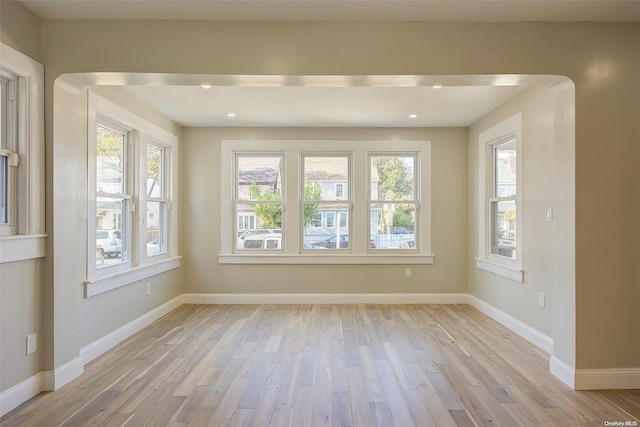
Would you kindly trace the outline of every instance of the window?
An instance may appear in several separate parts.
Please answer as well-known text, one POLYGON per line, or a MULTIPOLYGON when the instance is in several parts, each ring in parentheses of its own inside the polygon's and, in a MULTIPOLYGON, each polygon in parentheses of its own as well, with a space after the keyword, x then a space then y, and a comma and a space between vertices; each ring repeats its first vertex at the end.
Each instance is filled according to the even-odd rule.
POLYGON ((244 232, 247 222, 237 223, 235 228, 238 232, 236 250, 282 250, 282 233, 275 233, 282 230, 284 206, 282 182, 283 182, 283 157, 279 154, 271 154, 253 155, 237 154, 235 160, 235 209, 237 219, 252 218, 253 232, 244 232))
POLYGON ((300 185, 303 189, 302 206, 303 218, 302 222, 305 230, 312 223, 318 212, 325 217, 325 234, 316 233, 303 236, 304 241, 303 248, 309 250, 323 250, 327 249, 344 250, 349 250, 349 242, 348 238, 350 231, 347 226, 351 201, 344 199, 344 183, 336 183, 335 180, 346 181, 347 188, 349 184, 350 167, 351 161, 350 156, 342 155, 325 156, 303 154, 302 159, 303 171, 301 175, 302 179, 300 185))
POLYGON ((221 229, 231 231, 221 234, 220 263, 327 263, 428 264, 433 262, 430 241, 430 141, 223 141, 221 154, 221 229), (254 217, 253 224, 244 219, 254 217))
POLYGON ((180 266, 176 252, 177 246, 177 223, 172 195, 176 184, 177 138, 134 115, 116 104, 90 93, 88 117, 89 188, 87 261, 86 295, 89 297, 180 266))
POLYGON ((167 163, 169 159, 166 147, 154 141, 150 141, 147 146, 146 167, 146 209, 147 213, 146 226, 146 246, 147 256, 153 256, 167 253, 168 225, 167 221, 168 217, 170 204, 167 181, 167 163))
POLYGON ((370 186, 369 191, 369 215, 371 222, 371 248, 378 250, 394 250, 403 249, 413 251, 418 249, 415 239, 416 229, 417 198, 416 187, 416 154, 397 155, 370 155, 369 168, 369 174, 370 186))
POLYGON ((37 258, 45 256, 44 213, 44 138, 43 69, 42 65, 0 42, 0 263, 37 258))
POLYGON ((522 198, 519 171, 521 171, 522 115, 519 114, 508 119, 480 134, 479 149, 480 169, 480 198, 482 205, 480 210, 479 239, 480 245, 477 267, 523 282, 521 267, 522 228, 521 223, 521 202, 522 198))
POLYGON ((130 250, 132 242, 131 212, 133 207, 132 183, 133 179, 132 172, 133 162, 132 149, 133 145, 130 141, 130 135, 131 131, 105 117, 99 117, 96 127, 96 138, 95 142, 96 150, 96 175, 95 179, 96 187, 95 215, 96 223, 96 268, 104 268, 117 264, 125 263, 130 261, 130 250))
POLYGON ((18 165, 17 140, 17 99, 16 94, 18 78, 0 68, 0 99, 1 105, 0 142, 0 235, 11 235, 16 234, 17 228, 16 207, 17 203, 16 190, 16 173, 18 165))

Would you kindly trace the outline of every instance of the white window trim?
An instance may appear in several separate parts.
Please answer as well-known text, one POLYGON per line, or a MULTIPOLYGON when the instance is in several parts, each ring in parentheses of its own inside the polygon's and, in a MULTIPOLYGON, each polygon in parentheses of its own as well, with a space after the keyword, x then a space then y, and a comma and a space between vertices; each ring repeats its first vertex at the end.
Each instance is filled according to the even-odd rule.
POLYGON ((16 234, 0 236, 0 263, 40 258, 45 256, 44 181, 44 70, 42 65, 5 44, 0 43, 0 66, 19 77, 18 100, 18 135, 17 148, 20 161, 17 173, 17 225, 16 234))
POLYGON ((222 264, 433 264, 435 258, 431 252, 431 141, 331 141, 223 140, 221 144, 221 156, 220 173, 221 179, 220 222, 221 236, 221 250, 217 261, 222 264), (354 237, 352 249, 346 253, 335 251, 331 253, 315 254, 301 251, 302 239, 298 231, 285 233, 284 253, 276 254, 239 254, 233 253, 233 239, 235 238, 233 201, 234 181, 233 177, 234 153, 239 152, 264 152, 283 151, 285 156, 285 198, 290 201, 287 205, 285 230, 299 230, 301 218, 300 203, 291 203, 299 200, 300 188, 300 154, 345 153, 348 146, 352 157, 354 171, 362 171, 353 175, 351 188, 354 204, 350 223, 354 237), (419 184, 420 198, 419 223, 422 231, 418 237, 420 253, 371 253, 369 246, 369 221, 358 221, 353 219, 360 217, 368 218, 367 189, 368 152, 397 153, 415 152, 419 153, 419 163, 423 164, 419 184))
POLYGON ((478 191, 478 255, 476 259, 476 267, 511 279, 520 283, 524 282, 524 272, 522 268, 523 214, 522 203, 522 180, 522 113, 517 113, 496 125, 484 131, 479 134, 478 157, 479 162, 478 191), (516 209, 517 213, 516 220, 516 259, 512 260, 491 254, 490 247, 490 205, 488 201, 492 183, 492 164, 489 153, 494 143, 509 135, 515 134, 516 144, 516 168, 517 172, 516 191, 516 209))
POLYGON ((124 108, 89 91, 88 98, 88 214, 87 245, 87 278, 84 282, 86 297, 94 296, 147 278, 180 267, 181 258, 178 254, 178 200, 175 196, 177 192, 178 162, 178 137, 132 113, 124 108), (137 175, 133 176, 134 184, 132 201, 136 206, 132 213, 131 252, 131 261, 97 270, 95 263, 95 202, 96 198, 95 177, 95 128, 98 121, 98 115, 103 115, 133 130, 135 137, 133 159, 138 169, 137 175), (167 192, 170 208, 167 220, 167 252, 150 256, 146 255, 146 210, 141 208, 146 204, 146 193, 142 184, 146 179, 146 156, 147 141, 153 139, 153 145, 160 145, 164 147, 170 159, 166 166, 167 192))

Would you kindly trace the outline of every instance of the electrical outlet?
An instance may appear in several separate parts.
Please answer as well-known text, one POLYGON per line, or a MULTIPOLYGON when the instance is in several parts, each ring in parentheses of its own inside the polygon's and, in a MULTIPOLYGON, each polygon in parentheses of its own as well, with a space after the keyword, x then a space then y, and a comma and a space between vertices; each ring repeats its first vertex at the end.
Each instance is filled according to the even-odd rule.
POLYGON ((411 278, 412 276, 412 269, 410 268, 405 268, 405 278, 411 278))
POLYGON ((26 354, 29 355, 35 353, 37 349, 37 334, 31 334, 26 337, 26 354))
POLYGON ((146 283, 146 294, 147 296, 150 295, 151 291, 151 285, 150 283, 146 283))
POLYGON ((542 308, 546 307, 545 306, 546 301, 545 300, 545 294, 543 292, 539 292, 539 306, 542 308))

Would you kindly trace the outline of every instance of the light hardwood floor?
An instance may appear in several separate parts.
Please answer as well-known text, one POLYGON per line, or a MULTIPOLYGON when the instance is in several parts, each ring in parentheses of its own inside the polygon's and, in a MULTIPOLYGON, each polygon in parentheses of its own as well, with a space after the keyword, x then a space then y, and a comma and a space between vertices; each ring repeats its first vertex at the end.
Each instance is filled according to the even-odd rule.
POLYGON ((461 426, 562 426, 583 425, 604 426, 606 422, 640 420, 640 390, 584 392, 572 391, 548 372, 549 355, 468 305, 184 305, 86 366, 84 374, 56 392, 41 394, 0 419, 0 426, 259 426, 461 426))

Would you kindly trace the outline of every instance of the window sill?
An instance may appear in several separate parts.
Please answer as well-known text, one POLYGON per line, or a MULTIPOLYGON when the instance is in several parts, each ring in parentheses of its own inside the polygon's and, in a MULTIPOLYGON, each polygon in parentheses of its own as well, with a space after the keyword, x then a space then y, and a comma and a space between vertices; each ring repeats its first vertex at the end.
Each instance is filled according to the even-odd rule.
POLYGON ((372 265, 413 264, 434 264, 434 255, 408 255, 404 254, 364 255, 339 254, 334 255, 278 254, 252 255, 238 254, 224 255, 220 254, 217 261, 221 264, 298 264, 302 265, 307 264, 333 265, 366 264, 372 265))
POLYGON ((147 278, 180 267, 181 261, 181 257, 178 256, 132 268, 125 271, 89 279, 83 282, 85 286, 85 297, 89 298, 100 294, 147 278))
POLYGON ((518 282, 523 283, 524 281, 524 271, 514 266, 510 266, 502 264, 492 261, 484 259, 476 258, 476 267, 488 271, 501 276, 506 277, 518 282))
POLYGON ((47 235, 43 234, 37 235, 23 235, 3 236, 0 240, 0 263, 5 263, 40 258, 44 257, 46 253, 46 239, 47 235))

